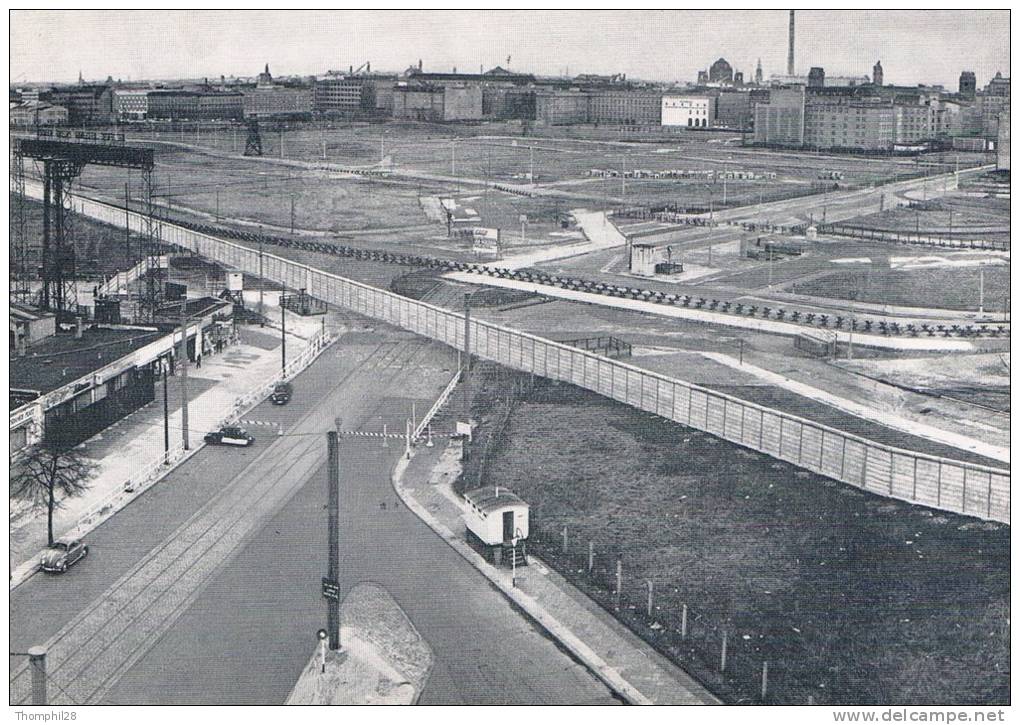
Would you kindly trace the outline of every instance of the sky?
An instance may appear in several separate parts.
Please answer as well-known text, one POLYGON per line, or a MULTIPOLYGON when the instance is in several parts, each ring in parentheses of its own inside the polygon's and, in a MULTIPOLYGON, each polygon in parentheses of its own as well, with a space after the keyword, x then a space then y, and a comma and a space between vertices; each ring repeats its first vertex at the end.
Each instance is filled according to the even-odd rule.
MULTIPOLYGON (((724 57, 750 81, 760 56, 765 74, 785 73, 788 14, 785 10, 633 11, 570 10, 560 11, 381 10, 373 11, 147 11, 10 11, 10 83, 76 81, 80 70, 86 80, 191 78, 256 75, 267 61, 274 75, 307 75, 371 62, 372 71, 401 71, 422 59, 425 70, 471 72, 498 65, 541 75, 625 72, 629 78, 663 81, 692 81, 718 57, 724 57)), ((827 75, 870 75, 874 62, 881 59, 886 84, 941 84, 954 90, 961 70, 973 70, 981 87, 998 71, 1009 76, 1009 11, 887 10, 797 10, 796 71, 805 75, 811 66, 824 66, 827 75)))

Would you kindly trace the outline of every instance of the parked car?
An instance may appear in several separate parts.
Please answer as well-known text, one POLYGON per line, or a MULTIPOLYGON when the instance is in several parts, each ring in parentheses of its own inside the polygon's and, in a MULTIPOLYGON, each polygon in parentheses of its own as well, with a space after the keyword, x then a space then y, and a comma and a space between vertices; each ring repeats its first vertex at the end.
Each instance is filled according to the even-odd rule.
POLYGON ((271 402, 276 405, 283 405, 289 402, 293 389, 291 383, 287 382, 281 382, 276 385, 270 397, 271 402))
POLYGON ((88 555, 88 547, 77 540, 61 539, 56 541, 46 549, 41 559, 40 566, 45 571, 57 573, 66 572, 68 568, 88 555))
POLYGON ((220 444, 227 445, 248 446, 255 442, 255 438, 249 434, 242 428, 231 426, 227 426, 215 431, 207 433, 204 438, 205 442, 211 444, 220 444))

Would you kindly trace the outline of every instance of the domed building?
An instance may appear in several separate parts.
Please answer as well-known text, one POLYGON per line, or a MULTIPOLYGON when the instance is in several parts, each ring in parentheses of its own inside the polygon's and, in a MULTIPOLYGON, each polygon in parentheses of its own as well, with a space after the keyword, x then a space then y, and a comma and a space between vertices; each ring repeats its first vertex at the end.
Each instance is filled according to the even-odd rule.
POLYGON ((709 81, 713 83, 733 83, 733 68, 724 58, 720 58, 712 64, 709 70, 709 81))

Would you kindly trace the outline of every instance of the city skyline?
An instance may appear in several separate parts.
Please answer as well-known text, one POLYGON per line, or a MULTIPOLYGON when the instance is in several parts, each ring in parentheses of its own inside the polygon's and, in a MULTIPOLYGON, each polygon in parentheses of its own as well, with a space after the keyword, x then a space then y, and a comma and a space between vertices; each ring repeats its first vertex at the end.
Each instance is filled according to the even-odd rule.
MULTIPOLYGON (((117 14, 115 23, 102 11, 11 11, 11 83, 74 82, 80 73, 87 79, 158 80, 227 76, 255 76, 267 61, 275 75, 309 75, 370 62, 375 70, 400 71, 421 59, 425 70, 473 72, 499 66, 544 76, 625 73, 631 78, 662 82, 690 82, 718 57, 724 57, 750 81, 759 56, 767 77, 785 72, 788 11, 752 11, 756 22, 736 22, 748 13, 722 11, 486 11, 487 23, 478 23, 478 14, 464 11, 187 11, 130 11, 117 14), (599 47, 591 47, 589 32, 578 32, 581 19, 586 30, 598 26, 599 47)), ((811 66, 823 66, 830 75, 870 75, 874 62, 882 60, 886 83, 942 85, 954 89, 961 70, 972 70, 982 86, 998 71, 1009 77, 1009 11, 865 11, 797 10, 796 71, 804 75, 811 66), (835 27, 848 30, 836 36, 830 30, 835 27)))

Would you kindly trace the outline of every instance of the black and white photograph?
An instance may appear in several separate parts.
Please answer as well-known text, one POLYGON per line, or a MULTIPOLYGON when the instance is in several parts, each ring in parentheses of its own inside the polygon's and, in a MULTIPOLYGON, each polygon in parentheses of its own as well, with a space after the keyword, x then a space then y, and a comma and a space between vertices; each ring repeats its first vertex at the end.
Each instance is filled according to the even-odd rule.
POLYGON ((313 722, 368 721, 379 710, 329 710, 331 706, 390 706, 380 717, 410 719, 409 704, 450 720, 595 717, 593 706, 665 705, 656 722, 720 723, 736 717, 782 722, 1008 722, 1011 702, 1010 9, 132 9, 9 9, 9 722, 250 722, 301 704, 313 722), (462 706, 569 706, 572 711, 462 711, 462 706))

